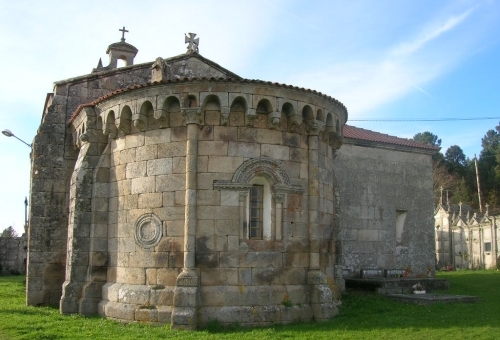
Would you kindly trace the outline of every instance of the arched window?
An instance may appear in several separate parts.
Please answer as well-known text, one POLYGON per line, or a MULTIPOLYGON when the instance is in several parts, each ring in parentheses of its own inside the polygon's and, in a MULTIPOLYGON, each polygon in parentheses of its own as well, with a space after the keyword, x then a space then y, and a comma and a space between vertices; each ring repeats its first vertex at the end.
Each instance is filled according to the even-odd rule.
POLYGON ((287 192, 303 192, 301 186, 291 185, 289 177, 286 171, 282 165, 274 159, 267 157, 260 157, 245 161, 235 172, 231 181, 214 181, 214 188, 221 190, 229 190, 238 191, 240 194, 239 207, 240 205, 240 240, 282 240, 283 209, 286 195, 287 192))
POLYGON ((269 183, 264 177, 259 176, 253 178, 250 183, 252 185, 249 189, 247 211, 248 215, 247 219, 248 223, 248 239, 264 239, 268 240, 271 239, 272 209, 271 200, 271 191, 269 183))

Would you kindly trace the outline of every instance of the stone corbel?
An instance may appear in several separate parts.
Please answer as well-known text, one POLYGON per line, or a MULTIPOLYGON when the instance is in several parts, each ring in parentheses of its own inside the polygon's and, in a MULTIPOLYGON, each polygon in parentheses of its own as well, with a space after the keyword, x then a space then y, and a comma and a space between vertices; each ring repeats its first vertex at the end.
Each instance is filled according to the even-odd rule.
POLYGON ((186 125, 191 124, 196 124, 200 125, 202 123, 201 118, 201 108, 199 107, 187 107, 185 108, 181 108, 181 112, 184 119, 184 122, 186 125))
POLYGON ((116 138, 117 134, 118 131, 116 126, 114 123, 106 122, 103 127, 103 134, 109 136, 109 138, 114 139, 116 138))
POLYGON ((331 132, 330 134, 329 132, 329 145, 333 148, 331 149, 337 150, 340 148, 343 143, 343 138, 339 133, 335 132, 331 132))
POLYGON ((130 132, 131 124, 131 120, 129 119, 123 118, 119 117, 121 118, 116 119, 115 123, 117 127, 118 130, 123 132, 125 134, 129 134, 130 132))
POLYGON ((293 133, 297 132, 301 122, 300 121, 299 116, 295 114, 289 117, 288 118, 288 131, 292 133, 293 133))
POLYGON ((222 106, 224 107, 221 107, 221 125, 224 126, 228 126, 229 124, 229 120, 230 108, 226 106, 222 106))
POLYGON ((270 129, 274 130, 278 128, 280 120, 281 114, 280 112, 273 112, 273 113, 269 115, 269 120, 268 125, 270 129))
POLYGON ((134 114, 133 117, 133 123, 135 127, 141 131, 145 131, 147 127, 147 118, 145 115, 138 113, 140 114, 134 114))
POLYGON ((249 127, 253 127, 256 116, 256 110, 254 109, 247 109, 247 111, 245 117, 245 125, 249 127))
POLYGON ((169 121, 167 111, 166 111, 162 109, 157 109, 159 110, 154 110, 154 117, 159 123, 162 129, 168 127, 169 123, 169 121))

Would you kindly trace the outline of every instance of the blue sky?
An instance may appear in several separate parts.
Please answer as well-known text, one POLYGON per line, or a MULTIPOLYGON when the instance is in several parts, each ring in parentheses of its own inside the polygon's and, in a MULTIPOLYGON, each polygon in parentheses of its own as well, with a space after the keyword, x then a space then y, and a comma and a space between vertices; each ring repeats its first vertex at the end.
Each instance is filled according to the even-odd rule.
MULTIPOLYGON (((30 144, 40 122, 46 93, 52 91, 53 82, 89 73, 101 57, 107 65, 106 47, 119 40, 122 34, 117 30, 125 25, 129 31, 126 40, 140 50, 134 62, 139 63, 153 61, 157 56, 168 57, 185 53, 184 33, 195 32, 200 39, 200 53, 245 78, 274 81, 314 89, 334 97, 345 104, 349 112, 349 124, 410 139, 417 132, 430 131, 441 137, 444 152, 450 145, 459 144, 470 159, 481 151, 481 137, 500 122, 500 2, 491 0, 415 1, 386 0, 370 1, 253 0, 249 1, 195 0, 166 1, 22 1, 0 0, 0 104, 0 129, 9 129, 30 144), (448 118, 498 117, 492 120, 433 122, 403 122, 357 121, 363 119, 447 119, 448 118)), ((12 225, 21 233, 24 219, 24 198, 29 192, 29 148, 18 141, 0 135, 0 230, 12 225)))

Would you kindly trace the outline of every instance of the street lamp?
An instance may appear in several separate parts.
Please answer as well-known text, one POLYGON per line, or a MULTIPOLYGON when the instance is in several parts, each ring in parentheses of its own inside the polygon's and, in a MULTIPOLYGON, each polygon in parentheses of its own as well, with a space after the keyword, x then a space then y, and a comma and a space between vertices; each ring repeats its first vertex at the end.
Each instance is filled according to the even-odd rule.
POLYGON ((13 134, 10 130, 6 129, 2 131, 2 134, 8 137, 13 137, 17 139, 28 146, 31 147, 32 145, 27 143, 13 134))

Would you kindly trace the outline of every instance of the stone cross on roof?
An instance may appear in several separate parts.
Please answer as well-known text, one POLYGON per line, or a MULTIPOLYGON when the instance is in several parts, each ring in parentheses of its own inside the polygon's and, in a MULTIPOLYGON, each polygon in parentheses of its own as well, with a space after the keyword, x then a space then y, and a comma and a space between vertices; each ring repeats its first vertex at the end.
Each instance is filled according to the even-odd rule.
POLYGON ((187 33, 189 34, 189 38, 185 33, 185 43, 188 43, 187 52, 190 53, 195 52, 199 52, 198 46, 199 44, 199 38, 196 38, 195 40, 196 34, 194 33, 187 33))
POLYGON ((126 32, 130 32, 124 28, 126 27, 124 25, 122 29, 120 29, 118 30, 122 32, 122 35, 121 42, 125 42, 125 40, 124 36, 126 32))

